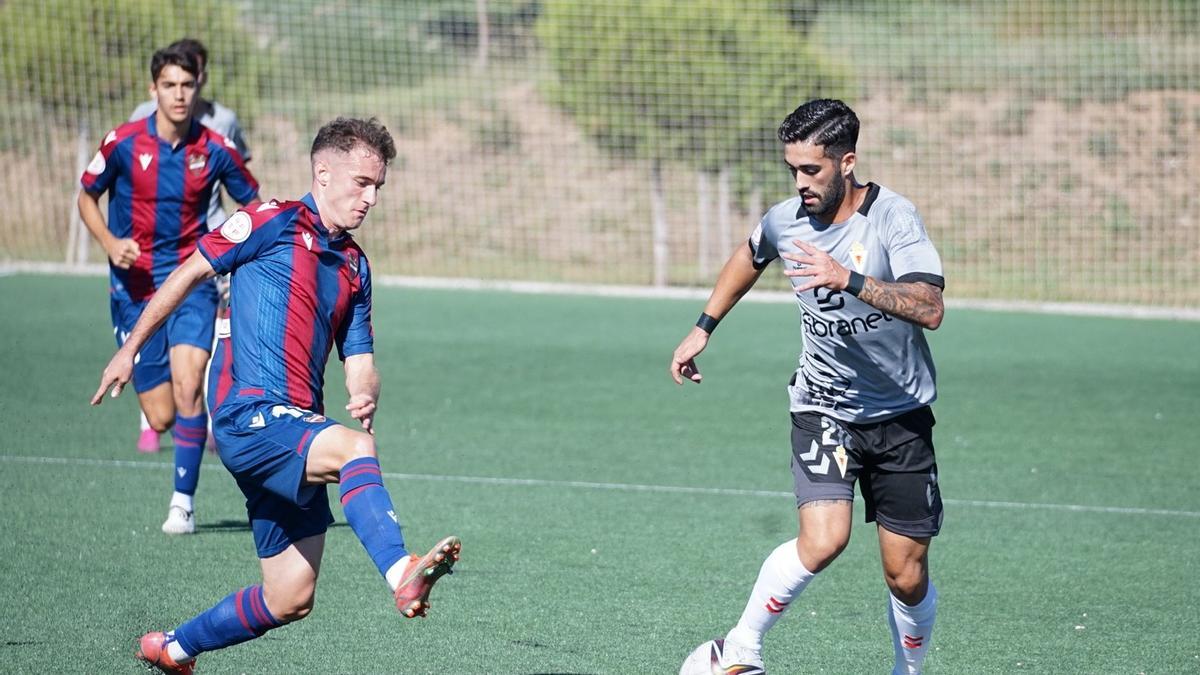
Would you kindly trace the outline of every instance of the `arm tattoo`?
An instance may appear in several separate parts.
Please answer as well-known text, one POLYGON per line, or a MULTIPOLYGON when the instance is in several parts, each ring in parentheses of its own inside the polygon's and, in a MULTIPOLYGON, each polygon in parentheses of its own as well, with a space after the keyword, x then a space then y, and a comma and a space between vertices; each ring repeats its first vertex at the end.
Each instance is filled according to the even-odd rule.
POLYGON ((940 324, 944 309, 941 290, 931 284, 920 282, 905 283, 897 282, 884 282, 868 276, 863 289, 858 295, 859 299, 889 314, 927 328, 935 328, 940 324))

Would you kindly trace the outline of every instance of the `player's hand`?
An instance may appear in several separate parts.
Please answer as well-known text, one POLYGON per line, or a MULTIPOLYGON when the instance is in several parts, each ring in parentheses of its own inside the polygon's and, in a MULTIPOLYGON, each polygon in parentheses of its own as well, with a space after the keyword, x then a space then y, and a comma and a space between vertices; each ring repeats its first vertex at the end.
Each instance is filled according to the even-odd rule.
POLYGON ((376 401, 370 396, 366 394, 356 394, 349 399, 349 403, 345 407, 350 413, 352 417, 360 422, 364 430, 369 434, 374 435, 375 431, 373 427, 373 415, 377 406, 376 401))
POLYGON ((826 252, 804 241, 794 239, 793 243, 805 253, 782 253, 781 258, 801 264, 795 269, 785 269, 784 274, 789 277, 812 277, 806 283, 794 290, 798 294, 819 287, 840 291, 845 289, 849 282, 850 272, 826 252))
POLYGON ((698 384, 702 382, 702 376, 695 362, 695 358, 705 349, 710 335, 698 327, 694 327, 690 333, 684 338, 674 352, 669 372, 676 384, 682 385, 685 378, 698 384))
POLYGON ((102 373, 99 387, 91 400, 91 406, 101 405, 105 394, 111 389, 111 396, 115 398, 120 395, 123 388, 130 380, 132 376, 134 361, 133 355, 123 348, 118 350, 102 373))
POLYGON ((128 238, 123 239, 114 239, 110 245, 106 248, 106 252, 113 265, 121 269, 129 269, 141 254, 140 247, 134 239, 128 238))

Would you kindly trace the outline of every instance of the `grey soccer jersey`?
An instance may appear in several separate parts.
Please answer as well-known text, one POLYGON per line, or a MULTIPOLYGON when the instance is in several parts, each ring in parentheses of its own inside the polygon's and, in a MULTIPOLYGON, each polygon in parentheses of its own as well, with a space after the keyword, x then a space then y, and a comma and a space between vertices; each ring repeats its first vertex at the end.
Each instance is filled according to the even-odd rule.
MULTIPOLYGON (((194 114, 201 124, 216 131, 232 141, 245 162, 250 162, 251 154, 246 144, 242 129, 235 113, 230 109, 216 102, 200 101, 194 114)), ((221 189, 213 189, 208 212, 207 223, 209 230, 215 230, 223 224, 227 215, 222 206, 221 189)), ((132 113, 129 121, 136 121, 148 117, 157 111, 157 103, 152 100, 139 104, 132 113)))
MULTIPOLYGON (((802 317, 803 351, 790 391, 790 411, 816 411, 847 422, 879 421, 928 404, 936 398, 934 365, 922 328, 881 311, 845 292, 819 288, 796 294, 802 317)), ((827 226, 809 218, 799 196, 780 203, 769 209, 749 240, 755 266, 760 269, 783 253, 803 253, 793 242, 800 239, 823 250, 848 269, 888 282, 924 281, 944 288, 941 261, 913 204, 893 191, 869 183, 867 197, 857 212, 845 222, 827 226)), ((794 288, 806 283, 809 277, 794 277, 794 288)), ((789 269, 799 264, 784 260, 789 269)))

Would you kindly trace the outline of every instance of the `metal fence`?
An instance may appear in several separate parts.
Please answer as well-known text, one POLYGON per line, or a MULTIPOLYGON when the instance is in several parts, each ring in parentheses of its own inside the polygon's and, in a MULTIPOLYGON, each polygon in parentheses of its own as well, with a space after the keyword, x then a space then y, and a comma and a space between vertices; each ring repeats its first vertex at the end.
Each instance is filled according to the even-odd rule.
POLYGON ((1200 197, 1200 3, 1189 0, 824 0, 590 0, 359 0, 243 0, 228 3, 133 0, 8 0, 0 7, 0 234, 0 259, 77 263, 104 259, 79 225, 73 200, 79 177, 103 136, 146 97, 150 53, 180 36, 200 38, 211 51, 206 96, 233 108, 242 119, 264 197, 296 198, 308 190, 307 148, 318 125, 336 115, 378 116, 394 132, 399 152, 381 201, 360 235, 377 271, 402 275, 684 286, 710 285, 723 258, 749 234, 766 207, 793 194, 774 132, 793 107, 813 96, 842 97, 862 119, 857 176, 889 186, 916 202, 945 261, 949 296, 964 298, 1075 301, 1185 307, 1200 306, 1200 197))

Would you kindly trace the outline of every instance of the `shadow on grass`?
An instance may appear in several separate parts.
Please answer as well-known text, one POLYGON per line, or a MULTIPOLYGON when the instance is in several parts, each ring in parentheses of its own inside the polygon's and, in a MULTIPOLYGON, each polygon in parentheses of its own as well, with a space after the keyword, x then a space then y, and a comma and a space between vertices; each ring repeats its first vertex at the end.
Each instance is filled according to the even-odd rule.
MULTIPOLYGON (((251 529, 248 523, 243 520, 226 519, 208 523, 198 524, 196 527, 197 533, 240 532, 244 531, 247 532, 251 529)), ((330 529, 345 527, 348 525, 342 522, 336 522, 329 525, 330 529)))

